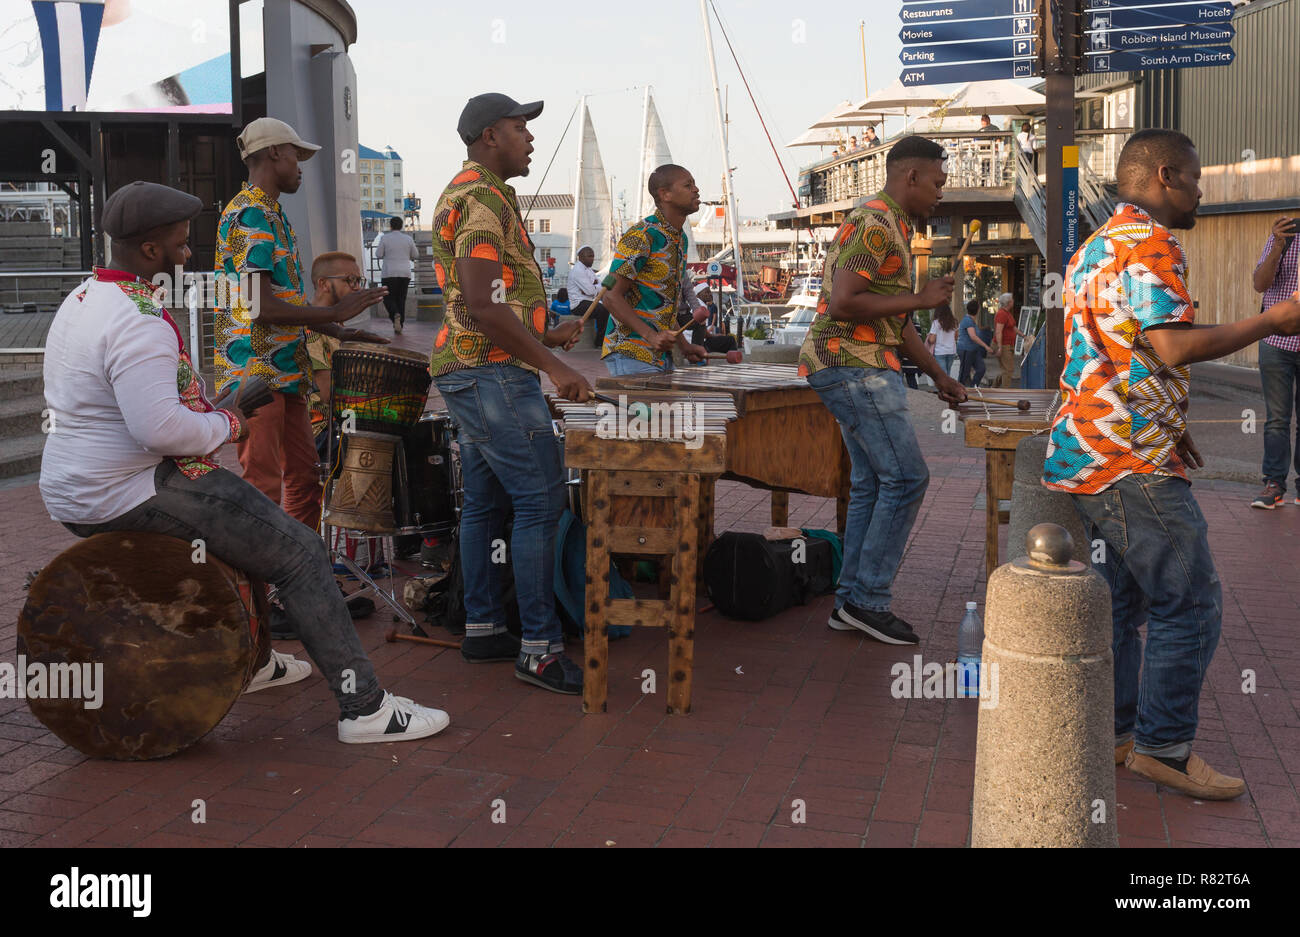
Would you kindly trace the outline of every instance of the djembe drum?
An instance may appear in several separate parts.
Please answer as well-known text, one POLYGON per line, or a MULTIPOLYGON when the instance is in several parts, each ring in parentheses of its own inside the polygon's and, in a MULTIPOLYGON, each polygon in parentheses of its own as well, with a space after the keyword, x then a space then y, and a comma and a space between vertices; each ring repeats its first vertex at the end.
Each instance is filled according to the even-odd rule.
POLYGON ((376 534, 391 534, 399 527, 394 512, 393 465, 404 463, 404 456, 399 450, 401 439, 419 424, 431 379, 426 358, 416 352, 361 343, 343 343, 333 357, 333 410, 344 427, 342 463, 322 517, 329 526, 376 534))
POLYGON ((84 539, 52 560, 34 580, 18 622, 17 653, 49 671, 74 666, 103 664, 99 708, 86 708, 86 699, 27 698, 32 713, 60 739, 89 756, 121 760, 144 760, 165 757, 193 745, 220 722, 270 654, 265 586, 210 555, 195 563, 194 547, 184 541, 155 533, 111 532, 84 539))

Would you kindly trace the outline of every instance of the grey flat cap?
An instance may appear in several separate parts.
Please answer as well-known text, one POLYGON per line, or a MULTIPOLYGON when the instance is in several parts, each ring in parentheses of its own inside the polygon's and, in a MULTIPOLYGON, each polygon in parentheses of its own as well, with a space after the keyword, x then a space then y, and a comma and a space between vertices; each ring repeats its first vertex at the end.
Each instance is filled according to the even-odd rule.
POLYGON ((527 120, 533 120, 541 114, 543 109, 543 102, 534 102, 522 105, 506 95, 497 93, 487 93, 470 98, 462 113, 458 125, 458 133, 465 144, 470 145, 479 138, 485 129, 503 118, 523 117, 527 120))
POLYGON ((106 200, 102 216, 102 229, 115 240, 128 240, 158 228, 195 218, 202 209, 204 203, 197 197, 163 185, 141 181, 136 181, 118 189, 106 200))

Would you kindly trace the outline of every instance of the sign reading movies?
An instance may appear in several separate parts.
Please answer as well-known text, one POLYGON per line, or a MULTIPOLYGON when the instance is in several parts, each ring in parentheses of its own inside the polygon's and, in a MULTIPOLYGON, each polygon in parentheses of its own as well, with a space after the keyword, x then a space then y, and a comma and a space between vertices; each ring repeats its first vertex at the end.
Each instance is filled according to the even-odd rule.
POLYGON ((898 12, 902 27, 898 37, 904 43, 899 59, 906 68, 899 77, 904 86, 1014 78, 1031 78, 1039 73, 1038 17, 1039 0, 925 0, 921 2, 904 2, 898 12))

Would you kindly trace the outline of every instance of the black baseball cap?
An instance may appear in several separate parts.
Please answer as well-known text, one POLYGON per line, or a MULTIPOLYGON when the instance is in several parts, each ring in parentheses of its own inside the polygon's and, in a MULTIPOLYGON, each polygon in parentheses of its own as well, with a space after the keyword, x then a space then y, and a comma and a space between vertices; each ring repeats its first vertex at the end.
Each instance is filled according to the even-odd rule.
POLYGON ((497 93, 486 93, 474 97, 469 100, 461 114, 458 125, 458 133, 465 144, 469 145, 475 142, 487 128, 501 119, 521 117, 527 120, 533 120, 542 113, 543 105, 540 101, 522 105, 506 95, 497 93))

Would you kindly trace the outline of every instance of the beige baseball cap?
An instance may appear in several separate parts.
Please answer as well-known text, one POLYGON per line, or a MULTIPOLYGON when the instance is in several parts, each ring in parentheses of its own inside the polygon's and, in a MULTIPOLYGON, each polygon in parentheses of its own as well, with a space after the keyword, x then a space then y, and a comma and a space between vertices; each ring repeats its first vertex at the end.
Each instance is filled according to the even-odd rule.
POLYGON ((309 159, 322 147, 303 141, 297 133, 289 124, 271 117, 264 117, 253 121, 247 125, 237 139, 241 159, 245 159, 249 154, 258 152, 268 147, 278 145, 291 145, 298 149, 300 162, 309 159))

